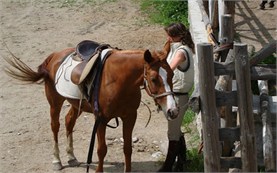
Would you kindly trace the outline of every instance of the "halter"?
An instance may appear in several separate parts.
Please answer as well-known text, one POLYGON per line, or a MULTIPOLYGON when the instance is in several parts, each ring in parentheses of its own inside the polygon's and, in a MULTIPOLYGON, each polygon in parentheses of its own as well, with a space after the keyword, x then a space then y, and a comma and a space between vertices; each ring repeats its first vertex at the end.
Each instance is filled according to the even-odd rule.
POLYGON ((159 94, 153 94, 150 89, 149 85, 147 81, 146 69, 146 65, 144 65, 144 81, 143 86, 144 84, 144 89, 146 90, 147 94, 155 100, 155 101, 157 105, 156 99, 158 99, 165 96, 170 95, 174 95, 174 93, 172 91, 166 92, 159 94))

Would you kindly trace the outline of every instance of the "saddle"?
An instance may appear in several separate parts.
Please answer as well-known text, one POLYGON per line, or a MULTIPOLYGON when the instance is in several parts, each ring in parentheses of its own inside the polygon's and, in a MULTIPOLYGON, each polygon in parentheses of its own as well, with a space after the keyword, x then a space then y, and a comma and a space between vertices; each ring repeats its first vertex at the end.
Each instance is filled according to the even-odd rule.
POLYGON ((91 71, 97 62, 103 50, 110 48, 111 48, 110 45, 106 44, 100 44, 96 42, 89 40, 85 40, 81 42, 76 46, 76 55, 73 59, 76 61, 80 61, 80 63, 72 70, 71 79, 74 84, 79 85, 80 85, 91 71))

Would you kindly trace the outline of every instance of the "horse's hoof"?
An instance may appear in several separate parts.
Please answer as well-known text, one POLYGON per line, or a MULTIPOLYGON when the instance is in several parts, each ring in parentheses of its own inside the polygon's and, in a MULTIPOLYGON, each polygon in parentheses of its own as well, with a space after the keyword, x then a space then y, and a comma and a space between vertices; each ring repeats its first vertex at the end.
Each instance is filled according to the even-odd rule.
POLYGON ((63 167, 61 163, 62 162, 55 162, 57 163, 53 163, 53 169, 54 171, 58 171, 62 169, 63 167))
POLYGON ((77 159, 71 159, 73 160, 69 160, 68 163, 70 167, 78 167, 80 165, 80 161, 79 163, 77 159))

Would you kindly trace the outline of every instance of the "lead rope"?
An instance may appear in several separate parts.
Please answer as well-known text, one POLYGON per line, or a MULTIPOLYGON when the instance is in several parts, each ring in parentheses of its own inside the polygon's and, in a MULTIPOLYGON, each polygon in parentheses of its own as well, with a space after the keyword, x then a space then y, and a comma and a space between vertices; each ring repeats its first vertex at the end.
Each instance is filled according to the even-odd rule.
POLYGON ((142 101, 140 102, 143 103, 147 108, 149 112, 149 117, 147 122, 145 126, 145 129, 147 127, 150 121, 152 116, 151 111, 148 105, 142 101))

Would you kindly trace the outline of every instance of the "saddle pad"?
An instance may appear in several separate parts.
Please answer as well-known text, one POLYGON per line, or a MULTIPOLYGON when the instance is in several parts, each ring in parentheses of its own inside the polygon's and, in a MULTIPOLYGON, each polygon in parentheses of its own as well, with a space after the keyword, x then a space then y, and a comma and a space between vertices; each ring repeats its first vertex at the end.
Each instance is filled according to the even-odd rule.
POLYGON ((75 99, 80 99, 81 97, 81 93, 78 87, 78 85, 74 84, 71 80, 71 73, 74 67, 76 67, 80 62, 81 61, 77 61, 73 60, 73 59, 75 52, 71 53, 73 54, 68 55, 60 66, 56 73, 55 82, 56 89, 59 94, 65 97, 75 99))
MULTIPOLYGON (((78 86, 79 85, 74 84, 71 79, 71 75, 72 71, 81 61, 76 61, 73 59, 75 52, 71 53, 73 54, 68 55, 58 69, 55 78, 55 84, 57 92, 61 95, 68 98, 75 99, 80 99, 82 95, 81 91, 78 86)), ((102 61, 107 53, 113 49, 106 49, 101 52, 101 61, 102 61)), ((93 65, 94 64, 89 64, 90 68, 86 66, 86 70, 90 71, 93 65)))

